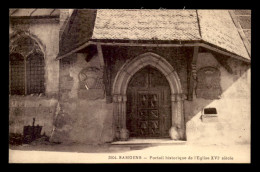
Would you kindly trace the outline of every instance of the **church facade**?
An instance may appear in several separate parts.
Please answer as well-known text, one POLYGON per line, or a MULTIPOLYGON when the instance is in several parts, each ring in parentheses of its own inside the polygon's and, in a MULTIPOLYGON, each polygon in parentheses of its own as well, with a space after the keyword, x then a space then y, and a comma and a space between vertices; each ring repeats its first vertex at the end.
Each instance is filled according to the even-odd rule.
POLYGON ((23 133, 24 126, 30 125, 34 117, 37 125, 42 126, 41 134, 45 133, 51 142, 69 142, 94 144, 137 139, 156 139, 183 140, 190 142, 208 144, 225 144, 250 143, 250 124, 251 118, 250 103, 251 22, 251 10, 121 10, 117 9, 79 10, 57 9, 19 9, 10 11, 9 78, 9 133, 23 133))

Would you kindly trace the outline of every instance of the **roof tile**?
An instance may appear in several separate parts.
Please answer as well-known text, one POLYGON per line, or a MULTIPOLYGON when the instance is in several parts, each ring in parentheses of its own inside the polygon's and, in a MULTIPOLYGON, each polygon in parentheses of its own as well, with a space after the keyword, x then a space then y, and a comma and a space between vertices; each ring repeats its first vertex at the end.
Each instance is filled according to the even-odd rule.
POLYGON ((196 40, 203 40, 247 59, 251 59, 248 54, 237 30, 228 11, 229 10, 198 10, 198 18, 195 10, 129 10, 123 9, 119 10, 109 9, 102 9, 97 11, 97 14, 92 39, 115 39, 122 40, 120 39, 135 40, 150 40, 154 39, 163 40, 179 40, 183 41, 196 40), (199 28, 201 32, 201 37, 200 35, 199 28))
POLYGON ((198 24, 197 25, 196 10, 123 10, 101 9, 103 10, 98 10, 92 39, 120 39, 143 40, 149 40, 153 39, 166 40, 200 40, 198 24))
POLYGON ((234 24, 230 15, 228 11, 226 10, 198 10, 198 14, 199 18, 202 37, 203 40, 210 43, 220 47, 226 50, 243 57, 247 59, 250 59, 246 49, 242 40, 235 25, 234 24))

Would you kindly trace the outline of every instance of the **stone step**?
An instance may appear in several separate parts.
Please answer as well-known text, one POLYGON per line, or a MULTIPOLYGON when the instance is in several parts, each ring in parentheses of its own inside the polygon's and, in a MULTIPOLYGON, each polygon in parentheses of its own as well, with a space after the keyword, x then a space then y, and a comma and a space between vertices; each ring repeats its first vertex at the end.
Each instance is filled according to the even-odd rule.
POLYGON ((180 140, 163 139, 130 139, 126 141, 116 141, 111 143, 111 145, 115 145, 119 146, 120 145, 125 146, 129 145, 127 146, 136 146, 141 145, 139 146, 150 145, 170 145, 168 144, 173 145, 181 145, 186 144, 186 141, 180 140))

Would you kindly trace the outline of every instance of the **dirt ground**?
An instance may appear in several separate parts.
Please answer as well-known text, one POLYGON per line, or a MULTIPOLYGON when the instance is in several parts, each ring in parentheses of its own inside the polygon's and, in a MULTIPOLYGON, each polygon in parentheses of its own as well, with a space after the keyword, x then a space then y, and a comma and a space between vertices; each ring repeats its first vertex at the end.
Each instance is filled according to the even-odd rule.
POLYGON ((187 143, 181 144, 168 144, 160 145, 152 144, 146 145, 142 144, 138 145, 114 145, 110 144, 94 145, 75 144, 51 144, 31 145, 9 146, 9 163, 250 163, 250 144, 230 145, 199 145, 187 143))

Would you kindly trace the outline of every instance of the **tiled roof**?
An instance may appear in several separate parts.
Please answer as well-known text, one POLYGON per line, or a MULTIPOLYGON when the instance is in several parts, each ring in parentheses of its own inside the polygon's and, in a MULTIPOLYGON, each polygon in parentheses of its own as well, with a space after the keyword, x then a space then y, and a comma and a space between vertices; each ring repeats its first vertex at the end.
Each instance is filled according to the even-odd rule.
MULTIPOLYGON (((74 30, 69 27, 69 33, 64 36, 70 40, 74 40, 73 45, 80 45, 90 39, 113 40, 168 40, 172 41, 176 40, 183 41, 204 41, 225 50, 250 60, 250 48, 246 49, 245 44, 241 38, 241 34, 233 21, 228 10, 162 10, 140 9, 98 9, 95 15, 91 10, 77 10, 77 16, 74 16, 75 21, 71 22, 76 25, 74 30), (88 19, 90 14, 88 13, 92 13, 95 17, 92 24, 92 20, 88 19), (89 28, 89 24, 92 28, 94 24, 94 29, 89 28)), ((10 9, 10 17, 39 17, 54 16, 59 17, 60 13, 60 9, 10 9)), ((251 10, 235 10, 235 15, 239 15, 238 20, 248 40, 251 41, 251 10)), ((68 42, 70 45, 71 41, 68 42)))
POLYGON ((98 9, 92 39, 103 39, 126 40, 150 40, 154 39, 161 40, 172 40, 191 41, 202 40, 245 58, 250 59, 244 45, 228 11, 229 10, 196 10, 185 10, 142 10, 112 9, 98 9))
POLYGON ((197 21, 196 10, 125 10, 102 9, 97 11, 96 21, 93 34, 92 39, 115 39, 138 40, 149 40, 153 39, 164 40, 200 40, 199 30, 197 21))
POLYGON ((205 41, 220 47, 226 50, 243 57, 247 59, 250 59, 246 49, 237 29, 234 23, 233 22, 228 10, 198 10, 198 14, 199 20, 202 39, 205 41))

